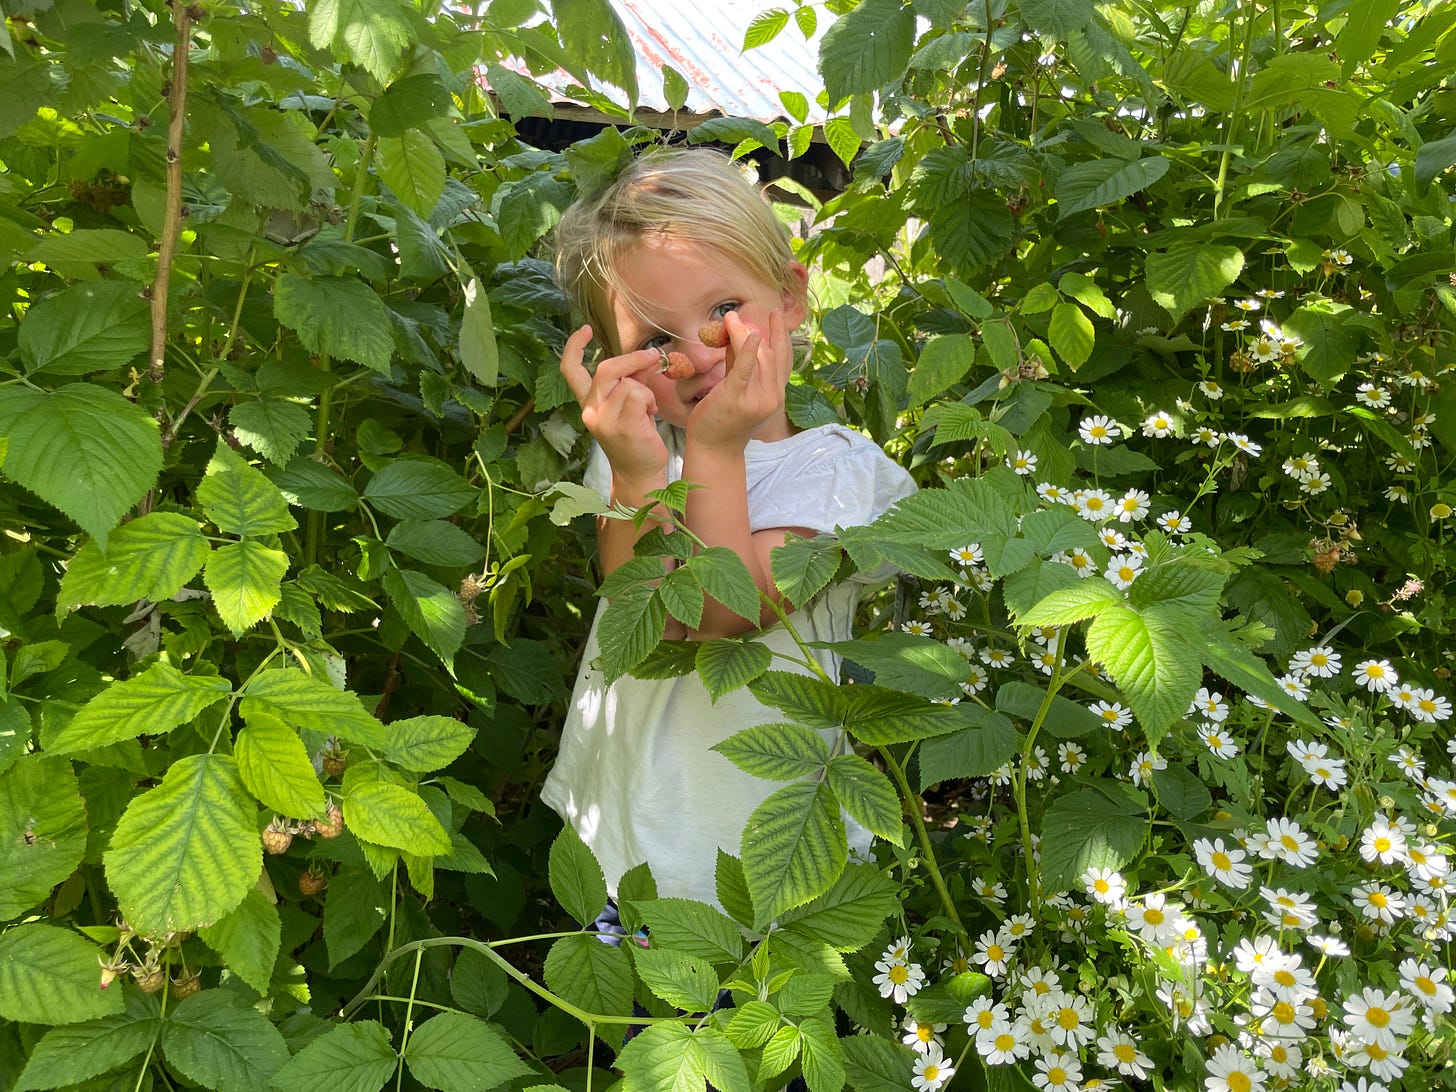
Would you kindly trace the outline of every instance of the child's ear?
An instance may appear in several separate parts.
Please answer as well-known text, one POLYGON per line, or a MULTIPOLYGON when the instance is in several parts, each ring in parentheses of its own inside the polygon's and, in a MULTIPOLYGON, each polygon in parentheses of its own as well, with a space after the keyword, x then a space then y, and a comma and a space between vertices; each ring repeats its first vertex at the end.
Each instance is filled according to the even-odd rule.
POLYGON ((782 292, 781 305, 789 330, 797 329, 807 316, 808 282, 808 271, 803 264, 796 260, 789 263, 789 284, 782 292))

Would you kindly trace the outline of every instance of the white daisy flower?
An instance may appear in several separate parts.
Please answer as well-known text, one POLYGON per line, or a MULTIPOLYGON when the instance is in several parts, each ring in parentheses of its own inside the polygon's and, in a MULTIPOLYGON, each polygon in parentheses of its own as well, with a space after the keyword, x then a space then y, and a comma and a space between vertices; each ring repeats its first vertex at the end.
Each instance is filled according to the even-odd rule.
POLYGON ((1124 535, 1114 527, 1108 526, 1098 530, 1097 534, 1100 542, 1111 551, 1118 551, 1124 549, 1128 541, 1124 535))
POLYGON ((1100 867, 1093 867, 1086 870, 1080 878, 1080 882, 1087 893, 1092 899, 1106 906, 1114 908, 1120 907, 1126 901, 1126 881, 1117 870, 1100 867))
POLYGON ((989 997, 981 997, 971 1002, 964 1011, 963 1019, 973 1034, 988 1030, 997 1023, 1010 1021, 1010 1013, 1006 1005, 996 1001, 989 997))
POLYGON ((991 978, 1000 978, 1005 974, 1009 962, 1014 958, 1015 950, 1013 945, 1005 944, 996 932, 988 930, 983 932, 976 942, 975 949, 971 956, 972 963, 982 968, 983 972, 991 978))
POLYGON ((1188 710, 1188 715, 1196 714, 1215 723, 1222 723, 1229 715, 1230 707, 1221 692, 1211 692, 1207 687, 1202 687, 1197 692, 1188 710))
POLYGON ((1413 699, 1407 709, 1416 720, 1428 723, 1449 720, 1452 714, 1452 703, 1446 697, 1437 695, 1431 688, 1417 688, 1414 692, 1413 699))
POLYGON ((1260 888, 1260 895, 1270 907, 1264 918, 1277 928, 1296 929, 1309 929, 1318 923, 1318 909, 1309 896, 1301 892, 1291 892, 1284 888, 1272 889, 1266 886, 1260 888))
POLYGON ((1447 969, 1442 966, 1429 964, 1412 958, 1407 958, 1399 964, 1401 987, 1420 1005, 1429 1011, 1437 1013, 1448 1013, 1456 1000, 1456 992, 1446 983, 1447 969))
POLYGON ((1091 445, 1109 445, 1121 434, 1121 426, 1110 417, 1105 415, 1093 415, 1083 418, 1079 425, 1079 435, 1084 442, 1091 445))
POLYGON ((1115 506, 1116 516, 1119 522, 1127 523, 1137 521, 1147 517, 1149 510, 1149 494, 1141 490, 1135 489, 1129 489, 1122 498, 1117 501, 1115 506))
POLYGON ((1155 525, 1166 534, 1185 534, 1191 530, 1191 520, 1177 510, 1171 510, 1156 517, 1155 525))
POLYGON ((984 556, 979 543, 972 543, 949 551, 949 557, 955 563, 963 567, 973 567, 981 564, 984 556))
POLYGON ((937 1092, 954 1074, 955 1068, 948 1063, 937 1044, 927 1051, 919 1055, 914 1064, 911 1085, 918 1092, 937 1092))
POLYGON ((917 1053, 922 1054, 929 1053, 932 1048, 940 1049, 942 1045, 938 1037, 947 1030, 947 1024, 919 1021, 912 1015, 907 1017, 903 1025, 902 1042, 917 1053))
POLYGON ((1074 774, 1078 772, 1085 766, 1087 759, 1087 753, 1077 744, 1069 740, 1058 745, 1057 749, 1059 765, 1062 772, 1069 774, 1074 774))
POLYGON ((976 1049, 988 1065, 1008 1065, 1025 1058, 1030 1051, 1029 1030, 1025 1021, 1019 1020, 1014 1023, 999 1022, 991 1028, 979 1031, 976 1036, 976 1049))
POLYGON ((1164 411, 1158 410, 1142 422, 1141 428, 1142 434, 1146 437, 1162 438, 1171 435, 1176 427, 1175 422, 1171 415, 1164 411))
POLYGON ((904 1005, 909 997, 914 996, 925 985, 925 973, 919 964, 896 960, 882 959, 874 964, 877 973, 871 981, 879 988, 880 995, 884 998, 892 998, 897 1005, 904 1005))
POLYGON ((1356 401, 1369 408, 1376 409, 1384 408, 1390 404, 1390 392, 1388 388, 1372 382, 1360 383, 1356 393, 1356 401))
POLYGON ((1211 840, 1205 839, 1196 839, 1193 846, 1198 862, 1208 875, 1227 887, 1234 889, 1245 889, 1252 880, 1252 866, 1246 863, 1247 854, 1238 847, 1225 847, 1222 837, 1211 840))
POLYGON ((1310 867, 1318 857, 1317 843, 1303 831, 1297 822, 1285 817, 1277 817, 1266 820, 1265 846, 1261 856, 1281 861, 1301 868, 1310 867))
POLYGON ((1239 754, 1240 747, 1236 739, 1226 733, 1217 725, 1203 725, 1198 728, 1198 735, 1214 756, 1223 759, 1233 758, 1239 754))
POLYGON ((1154 1064, 1141 1049, 1136 1039, 1120 1027, 1112 1025, 1097 1040, 1097 1062, 1108 1069, 1116 1069, 1120 1075, 1145 1081, 1154 1064))
POLYGON ((1224 397, 1224 392, 1221 386, 1214 380, 1209 379, 1200 381, 1195 385, 1195 389, 1203 394, 1211 400, 1215 401, 1224 397))
POLYGON ((1191 443, 1212 448, 1218 447, 1223 438, 1221 433, 1207 426, 1199 426, 1189 437, 1191 443))
POLYGON ((1396 1050, 1415 1027, 1416 1015, 1409 1001, 1396 992, 1386 992, 1367 986, 1358 993, 1347 997, 1343 1003, 1344 1014, 1342 1019, 1353 1035, 1367 1043, 1378 1045, 1388 1050, 1396 1050))
POLYGON ((1052 1051, 1035 1059, 1036 1071, 1031 1076, 1036 1087, 1047 1092, 1079 1092, 1083 1075, 1081 1066, 1075 1055, 1067 1052, 1052 1051))
POLYGON ((992 647, 988 647, 980 652, 981 661, 990 668, 997 669, 1006 668, 1014 665, 1016 661, 1014 654, 1007 650, 992 647))
POLYGON ((1224 1043, 1214 1050, 1206 1064, 1207 1077, 1204 1082, 1206 1092, 1265 1092, 1265 1078, 1254 1059, 1246 1056, 1231 1043, 1224 1043))
POLYGON ((1119 589, 1124 590, 1130 587, 1140 574, 1143 562, 1141 557, 1130 553, 1113 556, 1109 561, 1104 575, 1119 589))
POLYGON ((1354 887, 1351 892, 1354 905, 1366 921, 1389 924, 1404 915, 1405 908, 1405 900, 1403 895, 1386 885, 1376 882, 1370 882, 1354 887))
POLYGON ((1129 776, 1135 784, 1144 785, 1150 783, 1152 775, 1155 771, 1167 769, 1167 760, 1146 750, 1135 755, 1129 770, 1129 776))
POLYGON ((1323 494, 1329 490, 1333 482, 1328 473, 1321 471, 1305 477, 1299 481, 1298 487, 1301 492, 1311 496, 1323 494))
POLYGON ((1262 452, 1262 446, 1253 442, 1245 435, 1237 433, 1229 433, 1225 438, 1241 451, 1253 457, 1259 456, 1262 452))
POLYGON ((1033 453, 1026 450, 1018 450, 1011 458, 1008 463, 1011 469, 1016 473, 1023 476, 1030 475, 1037 469, 1038 457, 1033 453))
POLYGON ((1089 711, 1102 720, 1109 730, 1120 730, 1129 726, 1133 719, 1130 711, 1119 702, 1097 701, 1088 706, 1089 711))
POLYGON ((1325 678, 1332 677, 1340 671, 1342 664, 1341 655, 1328 646, 1322 645, 1296 652, 1290 661, 1289 668, 1290 673, 1325 678))
POLYGON ((1091 489, 1080 493, 1076 506, 1078 513, 1085 519, 1091 522, 1101 522, 1111 517, 1114 513, 1113 500, 1110 494, 1100 489, 1091 489))
POLYGON ((1371 658, 1360 662, 1354 667, 1353 672, 1357 683, 1373 693, 1383 693, 1392 689, 1399 681, 1399 676, 1388 660, 1371 658))
POLYGON ((1405 863, 1406 858, 1406 839, 1404 831, 1398 826, 1393 825, 1383 816, 1378 816, 1362 833, 1359 851, 1362 858, 1368 862, 1378 861, 1383 864, 1405 863))

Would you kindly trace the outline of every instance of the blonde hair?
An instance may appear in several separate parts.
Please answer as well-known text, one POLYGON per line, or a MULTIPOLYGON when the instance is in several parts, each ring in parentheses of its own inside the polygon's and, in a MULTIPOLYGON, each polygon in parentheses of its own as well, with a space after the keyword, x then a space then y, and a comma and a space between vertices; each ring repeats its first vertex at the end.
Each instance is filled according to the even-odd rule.
POLYGON ((744 272, 777 289, 795 291, 799 285, 790 270, 794 257, 789 234, 760 192, 726 155, 705 149, 655 149, 637 158, 601 191, 578 198, 566 211, 556 230, 556 274, 576 313, 605 341, 609 333, 616 339, 611 300, 615 295, 640 315, 646 304, 627 289, 620 264, 630 247, 649 236, 691 242, 714 252, 744 272))

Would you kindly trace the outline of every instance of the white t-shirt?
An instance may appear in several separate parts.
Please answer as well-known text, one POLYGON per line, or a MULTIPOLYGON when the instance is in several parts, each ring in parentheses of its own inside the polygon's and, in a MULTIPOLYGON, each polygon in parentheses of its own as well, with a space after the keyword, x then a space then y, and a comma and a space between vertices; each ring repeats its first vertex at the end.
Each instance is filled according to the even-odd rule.
MULTIPOLYGON (((566 719, 557 760, 543 787, 542 799, 571 824, 602 865, 613 898, 622 873, 642 862, 649 864, 661 896, 692 898, 717 905, 714 875, 718 848, 739 857, 744 826, 756 807, 783 784, 748 775, 711 747, 746 727, 783 720, 781 711, 762 705, 744 688, 712 701, 696 674, 660 681, 624 676, 608 688, 596 664, 600 654, 597 633, 603 602, 594 620, 566 719)), ((801 526, 819 531, 865 524, 916 489, 909 475, 864 435, 832 423, 771 443, 749 441, 745 454, 751 531, 801 526)), ((856 607, 864 588, 889 576, 880 572, 831 586, 793 616, 794 627, 807 642, 850 639, 856 607)), ((798 657, 798 648, 780 625, 753 636, 774 651, 798 657)), ((585 483, 607 496, 611 470, 596 450, 585 483)), ((665 428, 671 480, 681 472, 681 433, 665 428)), ((838 677, 839 658, 822 649, 813 653, 831 677, 838 677)), ((867 849, 869 835, 850 826, 851 848, 867 849)), ((774 670, 807 670, 775 658, 774 670)))

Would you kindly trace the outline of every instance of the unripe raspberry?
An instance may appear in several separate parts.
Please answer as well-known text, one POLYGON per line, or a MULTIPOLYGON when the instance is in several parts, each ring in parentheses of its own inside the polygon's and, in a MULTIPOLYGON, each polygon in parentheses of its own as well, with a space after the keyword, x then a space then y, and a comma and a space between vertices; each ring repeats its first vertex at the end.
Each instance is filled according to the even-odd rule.
POLYGON ((339 807, 335 802, 329 801, 327 809, 327 818, 322 821, 315 820, 313 824, 314 833, 321 839, 331 839, 337 837, 342 831, 344 827, 343 817, 339 807))
POLYGON ((694 374, 696 370, 692 362, 685 354, 678 352, 665 353, 660 369, 661 373, 671 380, 681 380, 689 377, 694 374))
POLYGON ((161 990, 166 980, 166 973, 160 966, 136 968, 133 972, 139 987, 144 993, 155 994, 161 990))
POLYGON ((289 848, 293 839, 293 834, 276 820, 267 826, 261 835, 262 842, 267 853, 273 855, 280 855, 286 852, 289 848))
POLYGON ((336 779, 341 778, 347 765, 348 752, 331 744, 322 751, 321 763, 324 773, 328 776, 336 779))
POLYGON ((173 997, 179 1000, 198 992, 201 988, 200 977, 198 973, 194 972, 179 978, 173 979, 171 992, 173 997))
POLYGON ((698 338, 705 346, 716 348, 726 347, 729 341, 724 322, 720 320, 714 320, 702 325, 698 332, 698 338))
POLYGON ((321 893, 328 885, 328 876, 321 872, 317 872, 311 869, 301 874, 298 881, 298 889, 305 898, 313 897, 321 893))

